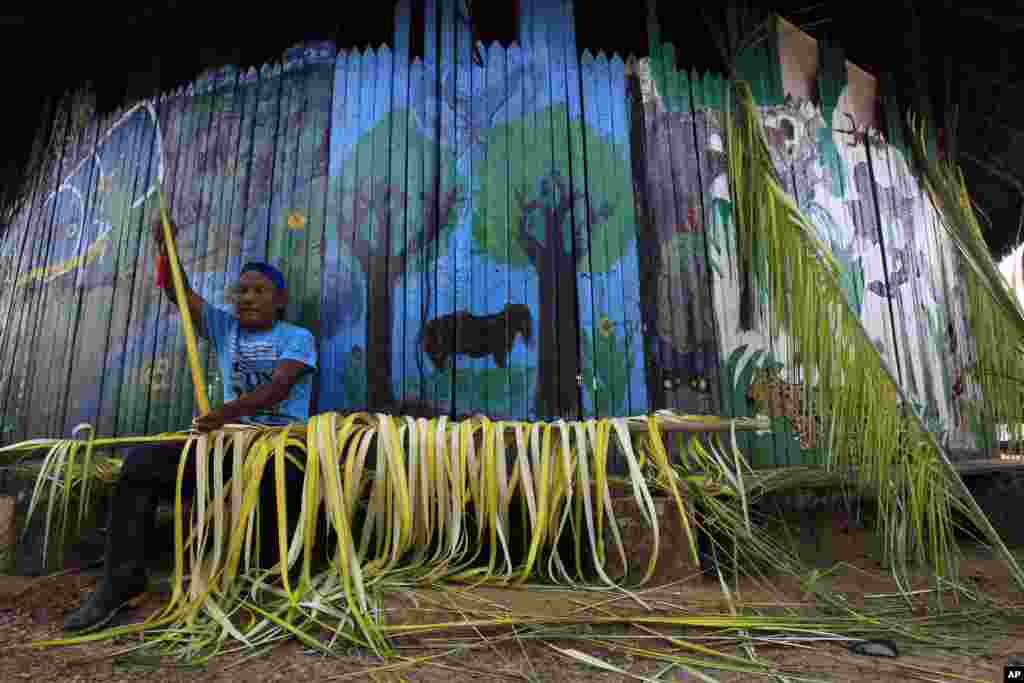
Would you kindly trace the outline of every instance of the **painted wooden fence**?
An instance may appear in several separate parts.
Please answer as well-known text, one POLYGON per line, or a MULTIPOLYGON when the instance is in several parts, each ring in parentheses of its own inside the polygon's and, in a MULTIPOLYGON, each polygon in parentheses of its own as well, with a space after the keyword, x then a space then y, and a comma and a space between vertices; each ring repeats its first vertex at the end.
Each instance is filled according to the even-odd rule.
MULTIPOLYGON (((572 1, 523 1, 518 44, 481 48, 482 64, 474 63, 471 33, 457 0, 431 0, 426 7, 425 58, 409 58, 410 3, 399 2, 393 46, 338 52, 329 44, 303 44, 260 71, 220 70, 179 91, 79 129, 2 239, 0 407, 6 440, 64 433, 84 421, 106 434, 152 432, 187 426, 194 407, 178 316, 153 286, 154 250, 149 234, 161 186, 178 223, 184 265, 194 288, 214 305, 230 307, 232 283, 246 260, 266 260, 282 268, 290 287, 287 319, 312 329, 318 339, 317 410, 367 408, 418 414, 467 414, 534 419, 637 414, 664 407, 741 416, 764 410, 765 396, 796 379, 784 343, 741 321, 722 116, 730 88, 722 77, 677 70, 671 49, 658 47, 643 61, 577 51, 572 1)), ((846 77, 823 58, 819 105, 783 98, 777 56, 769 51, 747 59, 781 177, 842 263, 850 302, 928 419, 942 432, 969 432, 951 396, 958 352, 968 345, 954 259, 896 141, 882 142, 876 133, 847 137, 835 115, 846 77)), ((819 457, 814 428, 794 411, 772 410, 780 428, 774 436, 744 437, 759 465, 796 463, 819 457)), ((208 382, 214 403, 220 402, 223 386, 208 348, 208 382)))

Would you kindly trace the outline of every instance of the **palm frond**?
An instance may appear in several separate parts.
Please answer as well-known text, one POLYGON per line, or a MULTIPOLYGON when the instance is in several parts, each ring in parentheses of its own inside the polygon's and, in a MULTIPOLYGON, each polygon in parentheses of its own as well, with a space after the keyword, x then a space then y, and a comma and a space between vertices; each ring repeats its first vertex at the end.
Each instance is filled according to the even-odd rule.
POLYGON ((1024 308, 995 263, 985 241, 978 218, 978 208, 969 197, 962 172, 954 163, 937 159, 929 153, 925 140, 926 121, 911 116, 908 121, 913 161, 941 218, 940 222, 957 251, 967 294, 975 362, 968 367, 983 405, 984 421, 991 425, 1007 424, 1011 441, 1021 442, 1024 438, 1024 414, 1019 380, 1024 379, 1024 308))
MULTIPOLYGON (((830 421, 828 467, 836 472, 852 471, 856 484, 877 494, 879 529, 898 580, 906 581, 909 561, 928 562, 940 578, 956 579, 956 550, 953 534, 953 509, 964 510, 1005 558, 1017 582, 1024 588, 1024 573, 974 500, 936 439, 919 418, 843 296, 838 264, 818 238, 811 223, 777 180, 760 117, 748 83, 735 83, 737 112, 727 114, 729 170, 739 230, 746 238, 737 240, 740 262, 761 266, 750 269, 760 287, 768 292, 769 333, 775 338, 786 332, 794 357, 799 357, 805 383, 814 387, 818 412, 830 421)), ((978 284, 1006 311, 1015 311, 1024 331, 1024 317, 1006 289, 996 286, 997 271, 980 244, 980 232, 975 221, 967 233, 974 238, 957 242, 974 270, 986 276, 978 284)), ((948 200, 963 212, 968 205, 965 192, 948 200)))

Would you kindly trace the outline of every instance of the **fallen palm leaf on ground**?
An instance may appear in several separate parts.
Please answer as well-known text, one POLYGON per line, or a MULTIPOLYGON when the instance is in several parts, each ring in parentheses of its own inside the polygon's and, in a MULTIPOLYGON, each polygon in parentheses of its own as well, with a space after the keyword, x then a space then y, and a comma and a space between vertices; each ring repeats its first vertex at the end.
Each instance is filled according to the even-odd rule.
MULTIPOLYGON (((669 461, 662 430, 673 427, 673 416, 548 424, 494 423, 483 418, 457 423, 363 414, 314 417, 303 432, 285 428, 225 431, 185 441, 182 458, 212 459, 215 476, 198 480, 192 525, 184 519, 180 497, 175 506, 175 570, 170 603, 145 622, 40 645, 89 641, 143 632, 146 650, 198 663, 241 646, 256 651, 291 637, 326 655, 356 646, 380 654, 394 654, 394 643, 413 634, 516 627, 536 634, 620 624, 659 629, 686 629, 671 642, 692 651, 689 655, 658 654, 676 666, 765 673, 772 667, 760 654, 753 659, 687 639, 695 629, 747 643, 820 635, 850 638, 893 637, 921 645, 964 648, 963 640, 946 635, 950 624, 970 611, 947 610, 946 617, 920 624, 896 616, 889 604, 874 610, 853 610, 804 569, 798 559, 763 531, 749 510, 763 492, 786 487, 778 475, 753 473, 735 446, 735 432, 686 441, 684 469, 669 461), (612 447, 626 462, 630 491, 652 538, 659 538, 653 500, 659 491, 668 496, 683 528, 704 524, 721 543, 721 567, 731 569, 733 614, 653 614, 642 593, 606 572, 609 550, 623 556, 623 567, 629 567, 611 501, 608 467, 612 447), (441 582, 517 586, 534 592, 545 588, 526 582, 536 578, 573 585, 584 583, 557 553, 557 530, 567 527, 580 552, 592 555, 597 579, 586 582, 624 599, 634 613, 606 609, 573 617, 496 614, 485 608, 463 610, 455 621, 424 625, 387 624, 383 596, 441 582), (288 444, 307 452, 301 522, 292 537, 277 538, 288 566, 259 571, 254 554, 257 515, 282 513, 288 503, 280 486, 274 510, 259 510, 258 483, 264 471, 279 477, 288 444), (819 601, 796 609, 746 606, 737 587, 740 575, 768 587, 781 575, 803 577, 806 591, 819 601), (517 562, 509 546, 513 531, 509 507, 518 496, 527 519, 525 551, 517 562), (218 466, 232 448, 243 454, 226 486, 218 486, 218 466), (329 545, 316 530, 316 517, 322 508, 335 539, 329 545), (684 501, 698 499, 706 511, 703 519, 695 519, 684 501), (324 568, 313 561, 318 549, 330 551, 330 564, 324 568), (647 430, 634 436, 630 427, 646 421, 647 430)), ((701 421, 709 429, 731 424, 714 418, 685 418, 679 422, 701 421)), ((974 605, 975 618, 996 619, 997 609, 974 605)), ((801 471, 792 481, 801 486, 816 477, 801 471)), ((762 422, 733 422, 736 428, 761 429, 762 422)), ((641 571, 649 576, 657 553, 641 571)))

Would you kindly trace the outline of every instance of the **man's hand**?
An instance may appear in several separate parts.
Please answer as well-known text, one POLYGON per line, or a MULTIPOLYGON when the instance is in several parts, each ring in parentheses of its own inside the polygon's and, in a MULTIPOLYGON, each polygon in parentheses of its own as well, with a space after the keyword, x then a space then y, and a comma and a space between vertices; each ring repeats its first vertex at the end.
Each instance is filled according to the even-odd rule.
MULTIPOLYGON (((162 217, 158 217, 154 222, 153 227, 153 237, 158 249, 163 254, 166 248, 164 244, 164 230, 162 217)), ((168 219, 171 225, 171 232, 176 242, 178 229, 176 223, 169 216, 168 219)))
POLYGON ((269 409, 287 399, 294 385, 308 372, 312 372, 313 368, 293 359, 280 360, 274 370, 271 382, 263 384, 203 416, 193 419, 193 427, 201 432, 213 431, 220 428, 225 424, 237 421, 242 417, 255 415, 259 412, 269 409))
POLYGON ((227 406, 223 406, 215 409, 204 415, 194 418, 193 423, 193 427, 200 432, 204 433, 217 430, 237 418, 233 411, 227 406))

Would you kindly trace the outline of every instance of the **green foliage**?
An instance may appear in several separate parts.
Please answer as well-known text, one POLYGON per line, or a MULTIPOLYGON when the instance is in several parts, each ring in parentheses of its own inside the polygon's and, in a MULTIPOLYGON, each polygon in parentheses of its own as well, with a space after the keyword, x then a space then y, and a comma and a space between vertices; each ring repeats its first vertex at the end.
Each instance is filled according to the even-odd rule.
POLYGON ((672 44, 659 42, 651 46, 650 71, 651 77, 655 84, 666 110, 670 112, 685 112, 690 110, 691 106, 689 80, 686 71, 675 71, 675 49, 672 44))
MULTIPOLYGON (((758 349, 743 362, 743 357, 749 349, 749 345, 742 345, 734 350, 723 364, 719 377, 724 417, 747 418, 754 417, 748 397, 755 374, 759 370, 773 376, 780 375, 783 364, 777 361, 769 350, 758 349)), ((801 452, 799 440, 790 420, 782 416, 771 416, 772 433, 762 434, 747 432, 738 433, 737 438, 741 451, 747 453, 753 467, 773 467, 811 464, 820 460, 821 455, 817 450, 801 452)))
POLYGON ((365 401, 367 394, 367 374, 364 364, 360 362, 355 362, 350 358, 348 361, 342 364, 341 381, 344 393, 345 400, 351 404, 360 404, 365 401))
POLYGON ((977 438, 976 449, 984 453, 992 453, 997 446, 995 437, 996 433, 996 425, 994 420, 984 412, 983 404, 975 401, 962 400, 961 409, 965 414, 969 430, 977 438))
POLYGON ((933 308, 921 306, 920 310, 927 316, 930 341, 939 361, 942 381, 942 397, 951 397, 953 382, 952 373, 947 352, 948 347, 947 316, 945 308, 941 305, 933 308))
MULTIPOLYGON (((506 368, 459 368, 455 370, 455 394, 461 404, 472 406, 473 410, 488 414, 500 414, 506 411, 509 403, 524 402, 528 399, 529 381, 535 374, 536 367, 518 366, 513 365, 506 368)), ((428 395, 447 396, 452 385, 452 369, 430 374, 423 383, 414 378, 406 377, 406 392, 418 396, 422 390, 428 395)))
MULTIPOLYGON (((390 220, 390 254, 396 258, 414 249, 422 238, 435 238, 440 244, 457 223, 457 205, 463 194, 461 177, 457 175, 452 151, 423 136, 414 125, 408 125, 408 109, 387 112, 370 130, 362 135, 343 163, 341 174, 331 179, 326 231, 329 241, 365 240, 371 247, 379 248, 379 243, 388 238, 387 227, 390 220), (440 215, 441 224, 437 236, 432 236, 427 229, 432 215, 440 215), (440 157, 440 184, 434 188, 437 158, 440 157), (404 163, 405 173, 394 174, 393 163, 404 163), (391 187, 393 178, 399 181, 397 187, 391 187), (438 201, 441 206, 440 214, 435 213, 438 201)), ((408 267, 416 265, 413 258, 408 267)))
POLYGON ((620 339, 613 323, 606 318, 599 324, 599 328, 594 335, 585 329, 580 330, 583 336, 583 360, 584 386, 591 394, 594 411, 603 416, 621 416, 626 409, 629 382, 634 362, 632 352, 633 332, 627 328, 620 339))
POLYGON ((827 127, 817 129, 817 145, 821 160, 821 164, 832 169, 831 176, 831 183, 829 188, 833 196, 841 198, 846 195, 845 178, 845 162, 839 153, 832 135, 831 129, 827 127))
POLYGON ((841 289, 851 309, 860 317, 863 309, 865 284, 864 270, 860 259, 853 259, 851 254, 841 253, 836 253, 836 259, 840 266, 839 275, 841 289))
MULTIPOLYGON (((529 236, 544 244, 547 237, 543 210, 530 210, 528 204, 539 201, 545 209, 563 198, 557 178, 566 185, 584 164, 583 151, 601 154, 612 163, 588 165, 588 188, 605 188, 606 194, 601 197, 591 196, 591 207, 595 216, 590 226, 590 240, 579 239, 576 244, 578 263, 583 264, 589 258, 589 269, 596 273, 605 272, 620 260, 634 236, 630 229, 635 223, 632 189, 629 182, 616 174, 614 163, 626 163, 627 156, 622 146, 605 138, 576 118, 570 118, 565 105, 556 105, 526 117, 495 126, 486 132, 482 141, 487 151, 485 159, 473 166, 481 188, 499 188, 503 191, 482 192, 481 201, 476 202, 473 223, 474 240, 494 259, 514 267, 528 267, 529 261, 519 235, 529 236), (568 136, 581 136, 584 144, 571 146, 570 156, 554 160, 545 145, 525 144, 523 158, 516 157, 511 179, 506 148, 507 140, 565 137, 564 120, 568 121, 568 136), (590 251, 588 243, 601 243, 602 248, 590 251), (510 187, 510 195, 506 196, 505 187, 510 187)), ((583 187, 572 187, 576 211, 585 211, 583 187)), ((571 219, 566 211, 566 220, 559 228, 571 235, 571 219)), ((563 240, 567 249, 571 249, 572 240, 563 240)))

